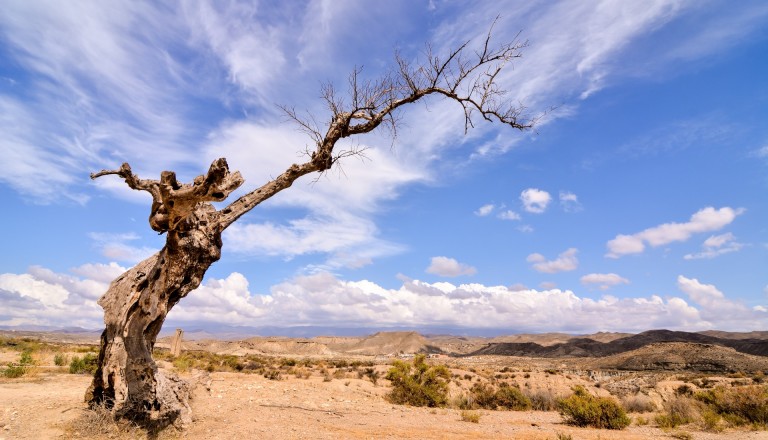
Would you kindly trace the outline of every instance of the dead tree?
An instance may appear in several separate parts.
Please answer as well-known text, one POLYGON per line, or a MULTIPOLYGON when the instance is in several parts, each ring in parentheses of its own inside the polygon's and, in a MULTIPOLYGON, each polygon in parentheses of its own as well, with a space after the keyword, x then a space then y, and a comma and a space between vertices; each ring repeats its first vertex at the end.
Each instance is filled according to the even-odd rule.
POLYGON ((98 302, 103 307, 106 327, 102 335, 98 367, 85 399, 92 405, 106 405, 116 418, 129 419, 149 427, 161 427, 169 424, 184 425, 192 419, 188 401, 189 385, 170 373, 159 370, 152 357, 155 341, 167 314, 173 306, 199 285, 207 269, 220 258, 223 231, 239 218, 264 201, 291 186, 298 178, 311 173, 323 173, 344 157, 362 153, 358 150, 334 151, 338 140, 371 132, 384 124, 395 130, 397 113, 402 107, 432 95, 455 101, 465 114, 465 133, 477 119, 502 123, 519 130, 531 129, 535 120, 523 114, 525 108, 506 99, 505 92, 497 83, 498 76, 509 63, 520 56, 525 43, 517 41, 497 46, 492 46, 490 32, 477 49, 471 49, 468 42, 442 57, 434 54, 428 46, 422 62, 410 63, 398 55, 393 70, 374 81, 362 81, 359 68, 350 74, 348 95, 341 97, 330 84, 323 88, 323 96, 330 111, 330 119, 326 129, 322 130, 310 120, 301 119, 293 109, 283 109, 315 140, 305 162, 291 165, 282 174, 249 192, 219 211, 210 202, 221 202, 245 181, 238 172, 231 173, 224 158, 215 160, 205 175, 199 176, 189 185, 178 182, 174 172, 164 171, 158 180, 140 179, 126 162, 117 170, 104 170, 90 175, 92 179, 107 175, 118 175, 132 189, 149 192, 153 199, 149 221, 151 229, 166 235, 165 245, 159 252, 143 261, 114 280, 98 302))

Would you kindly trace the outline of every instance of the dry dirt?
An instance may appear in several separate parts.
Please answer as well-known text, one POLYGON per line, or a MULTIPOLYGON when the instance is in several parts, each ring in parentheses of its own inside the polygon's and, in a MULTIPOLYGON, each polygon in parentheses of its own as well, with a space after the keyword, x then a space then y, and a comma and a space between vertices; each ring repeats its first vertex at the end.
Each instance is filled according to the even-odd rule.
MULTIPOLYGON (((252 354, 273 355, 280 351, 298 359, 313 359, 309 377, 284 373, 280 381, 270 380, 259 374, 214 372, 196 389, 191 403, 195 420, 185 431, 165 430, 158 439, 209 439, 232 438, 277 439, 563 439, 584 440, 689 438, 699 440, 727 439, 768 440, 768 431, 730 430, 720 433, 704 432, 694 424, 666 431, 654 426, 653 413, 629 414, 634 421, 641 417, 652 422, 641 427, 635 423, 621 432, 566 426, 557 412, 531 411, 521 412, 479 410, 479 424, 462 421, 461 410, 418 408, 390 404, 384 397, 390 388, 384 378, 376 385, 349 369, 332 367, 341 347, 354 353, 367 352, 405 351, 413 345, 414 335, 393 334, 370 337, 386 338, 377 349, 370 341, 350 338, 320 338, 310 341, 281 338, 256 338, 235 343, 185 341, 185 348, 237 355, 252 354)), ((36 367, 29 374, 17 379, 0 378, 0 439, 148 438, 142 431, 109 430, 94 434, 91 423, 83 423, 83 416, 91 414, 82 399, 90 381, 90 376, 68 374, 66 367, 53 367, 54 349, 71 357, 80 353, 85 340, 65 340, 49 335, 42 340, 59 345, 35 352, 36 367)), ((555 396, 566 396, 573 385, 582 385, 596 395, 637 396, 639 392, 659 408, 683 383, 679 376, 706 377, 709 382, 726 384, 745 379, 720 377, 694 372, 650 371, 642 372, 603 370, 595 359, 563 359, 519 358, 507 356, 475 356, 429 360, 449 365, 455 378, 450 385, 454 397, 466 390, 482 376, 499 378, 527 391, 545 391, 555 396)), ((375 362, 377 371, 383 375, 389 367, 392 358, 346 354, 343 358, 375 362)), ((0 366, 19 359, 19 351, 0 349, 0 366)), ((602 359, 607 362, 632 360, 629 355, 602 359)), ((680 346, 671 346, 676 355, 688 353, 680 346)), ((161 368, 173 368, 168 362, 160 361, 161 368)), ((721 352, 707 350, 709 357, 721 352)), ((549 335, 554 342, 560 335, 549 335)), ((651 355, 640 358, 654 361, 651 355)))
MULTIPOLYGON (((382 385, 374 386, 370 381, 351 377, 326 381, 318 374, 305 379, 288 376, 285 380, 273 381, 256 374, 218 372, 210 374, 210 383, 197 386, 192 404, 196 421, 184 432, 165 432, 159 438, 210 439, 231 438, 286 439, 542 439, 556 439, 559 433, 574 439, 628 439, 671 438, 682 431, 691 433, 693 439, 768 439, 768 431, 731 431, 718 434, 701 432, 691 427, 666 432, 651 425, 630 427, 622 431, 597 430, 564 425, 556 412, 529 411, 525 412, 482 411, 479 423, 463 422, 459 410, 415 408, 390 404, 383 397, 388 388, 382 385)), ((0 379, 0 439, 106 438, 103 434, 87 436, 84 427, 72 424, 87 410, 82 398, 90 378, 84 375, 38 371, 31 376, 18 379, 0 379)), ((528 381, 547 382, 550 388, 567 387, 568 377, 534 371, 528 381)))

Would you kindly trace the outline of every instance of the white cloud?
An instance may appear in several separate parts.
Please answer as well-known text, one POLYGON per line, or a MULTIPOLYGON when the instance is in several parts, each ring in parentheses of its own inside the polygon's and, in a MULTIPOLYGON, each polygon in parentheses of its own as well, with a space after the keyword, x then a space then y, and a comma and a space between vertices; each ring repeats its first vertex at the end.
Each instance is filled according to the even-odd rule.
POLYGON ((694 259, 710 259, 725 254, 740 251, 744 246, 744 244, 735 241, 736 237, 731 232, 723 234, 710 236, 702 245, 703 249, 702 252, 691 254, 686 254, 683 258, 687 260, 694 259))
POLYGON ((494 209, 496 207, 492 204, 487 204, 482 206, 479 209, 473 213, 476 215, 479 216, 485 216, 489 215, 494 209))
POLYGON ((577 195, 571 192, 565 191, 560 191, 559 196, 560 205, 565 212, 577 212, 583 209, 581 204, 578 199, 577 195))
POLYGON ((528 225, 522 225, 517 228, 520 232, 527 233, 531 233, 535 230, 534 229, 532 226, 528 225))
POLYGON ((140 238, 136 233, 103 233, 93 232, 88 235, 95 242, 95 246, 100 249, 101 254, 108 259, 124 262, 132 263, 136 263, 145 259, 157 252, 159 249, 152 248, 144 246, 140 247, 131 246, 127 242, 139 240, 140 238))
POLYGON ((534 188, 530 188, 523 191, 520 196, 520 201, 521 199, 525 211, 539 214, 544 212, 551 200, 551 196, 548 192, 534 188))
POLYGON ((575 248, 570 248, 558 255, 558 256, 555 260, 547 261, 543 255, 537 253, 531 254, 527 257, 527 261, 532 264, 533 269, 539 272, 548 273, 555 273, 574 270, 578 268, 578 260, 576 256, 578 250, 575 248))
POLYGON ((754 309, 751 310, 742 304, 733 301, 729 299, 714 285, 701 283, 698 279, 690 279, 681 275, 677 279, 677 284, 679 289, 688 295, 690 299, 701 306, 700 312, 703 319, 713 322, 718 322, 722 325, 734 325, 741 319, 750 319, 750 312, 759 311, 754 309))
POLYGON ((768 145, 766 145, 759 149, 754 152, 754 155, 761 158, 768 158, 768 145))
MULTIPOLYGON (((555 289, 552 283, 542 290, 528 289, 521 285, 509 287, 474 284, 429 283, 404 278, 399 288, 387 289, 369 281, 343 281, 326 272, 296 277, 272 287, 268 295, 251 292, 247 278, 236 272, 222 279, 211 278, 181 301, 167 317, 175 325, 219 324, 257 326, 272 325, 276 322, 286 326, 303 325, 379 327, 396 326, 450 326, 469 328, 508 329, 511 321, 519 331, 562 331, 575 332, 612 331, 641 331, 653 328, 666 328, 692 331, 715 328, 736 331, 763 329, 765 320, 764 305, 749 309, 728 299, 715 287, 682 276, 678 277, 678 287, 697 305, 689 304, 684 298, 652 296, 620 299, 610 296, 595 300, 577 295, 572 291, 555 289)), ((109 283, 52 272, 44 268, 33 268, 26 274, 0 274, 0 325, 34 325, 102 327, 102 312, 95 301, 106 289, 109 283)), ((97 266, 91 265, 74 269, 78 274, 93 273, 97 266)), ((110 264, 101 266, 114 274, 120 268, 110 264)))
POLYGON ((432 257, 430 266, 425 271, 429 273, 445 277, 454 277, 464 275, 474 275, 477 271, 474 267, 461 263, 454 259, 442 256, 435 257, 432 257))
POLYGON ((600 274, 602 273, 592 273, 581 277, 580 280, 583 285, 598 285, 598 288, 602 290, 607 290, 614 286, 621 284, 629 284, 629 280, 614 273, 600 274))
POLYGON ((515 212, 511 210, 507 210, 503 211, 498 214, 498 218, 502 219, 503 220, 521 220, 521 216, 515 212))
POLYGON ((606 256, 612 258, 618 258, 624 255, 644 252, 646 243, 654 247, 668 244, 677 241, 686 241, 694 234, 718 230, 730 224, 736 217, 744 212, 742 208, 736 209, 725 207, 718 209, 708 207, 700 210, 691 216, 690 221, 685 223, 668 223, 644 230, 638 233, 630 235, 618 235, 607 243, 608 252, 606 256))
POLYGON ((60 327, 79 326, 86 328, 96 328, 102 325, 103 310, 95 302, 107 290, 111 275, 118 272, 117 267, 110 265, 84 265, 72 271, 94 275, 96 279, 75 277, 67 274, 59 274, 45 268, 34 266, 25 274, 16 274, 8 273, 0 274, 0 303, 4 304, 0 312, 0 325, 36 325, 60 327), (104 273, 97 273, 99 267, 104 268, 104 273))

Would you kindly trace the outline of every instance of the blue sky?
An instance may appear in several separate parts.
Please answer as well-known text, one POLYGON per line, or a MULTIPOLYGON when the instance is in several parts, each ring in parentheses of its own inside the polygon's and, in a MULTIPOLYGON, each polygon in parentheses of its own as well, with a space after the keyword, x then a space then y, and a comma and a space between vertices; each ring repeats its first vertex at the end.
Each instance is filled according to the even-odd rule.
POLYGON ((311 140, 287 120, 278 105, 292 106, 324 123, 329 118, 319 94, 323 82, 342 86, 356 65, 371 79, 392 67, 395 52, 416 61, 429 41, 441 53, 467 40, 478 42, 498 15, 494 40, 512 42, 517 34, 530 45, 499 79, 510 99, 523 103, 534 116, 555 105, 532 133, 481 123, 464 135, 462 110, 453 103, 433 99, 404 109, 396 139, 386 129, 351 141, 367 148, 367 159, 350 158, 315 182, 306 177, 249 213, 225 233, 222 259, 209 270, 203 283, 171 312, 168 325, 203 325, 451 328, 462 333, 637 331, 651 329, 765 331, 768 315, 768 7, 761 1, 626 1, 470 2, 434 1, 178 2, 170 7, 147 2, 76 2, 8 1, 0 3, 0 171, 4 252, 0 256, 0 325, 101 327, 102 313, 96 302, 112 278, 162 247, 163 239, 148 227, 149 196, 129 190, 118 178, 87 179, 89 173, 128 162, 140 177, 157 178, 162 170, 175 170, 184 182, 205 171, 212 160, 223 156, 247 181, 235 196, 261 185, 294 163, 311 140))

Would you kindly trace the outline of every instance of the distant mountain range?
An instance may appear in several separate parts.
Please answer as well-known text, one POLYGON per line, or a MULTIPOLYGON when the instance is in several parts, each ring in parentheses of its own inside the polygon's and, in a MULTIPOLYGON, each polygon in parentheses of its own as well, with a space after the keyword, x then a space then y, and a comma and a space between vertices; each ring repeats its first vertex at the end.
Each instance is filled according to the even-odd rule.
POLYGON ((553 358, 566 357, 603 357, 622 353, 641 348, 651 344, 667 342, 679 342, 716 345, 733 348, 738 352, 761 356, 768 356, 768 332, 753 332, 748 335, 715 331, 704 333, 696 333, 662 330, 653 330, 605 342, 601 342, 587 337, 576 337, 564 342, 546 346, 533 342, 506 342, 490 343, 486 346, 467 354, 470 355, 498 355, 553 358))

